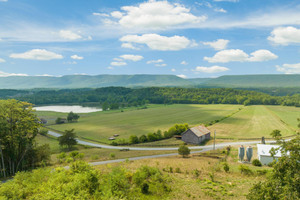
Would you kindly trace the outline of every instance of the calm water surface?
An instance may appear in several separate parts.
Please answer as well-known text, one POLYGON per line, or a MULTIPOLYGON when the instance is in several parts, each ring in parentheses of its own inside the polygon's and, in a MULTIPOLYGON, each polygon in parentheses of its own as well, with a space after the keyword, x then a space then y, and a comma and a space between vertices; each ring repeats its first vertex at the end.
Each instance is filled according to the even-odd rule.
POLYGON ((101 108, 91 107, 84 107, 76 105, 72 106, 45 106, 37 107, 33 108, 36 109, 38 111, 50 111, 57 112, 68 113, 72 111, 72 112, 77 113, 88 113, 102 111, 102 109, 101 108))

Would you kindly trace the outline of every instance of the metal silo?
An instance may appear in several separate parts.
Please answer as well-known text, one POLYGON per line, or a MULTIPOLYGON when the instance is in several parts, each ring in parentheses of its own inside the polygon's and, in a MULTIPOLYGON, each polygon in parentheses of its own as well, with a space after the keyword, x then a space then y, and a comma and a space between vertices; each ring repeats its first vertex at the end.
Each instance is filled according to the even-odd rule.
POLYGON ((238 153, 240 161, 243 161, 245 153, 245 149, 242 144, 239 148, 239 152, 238 153))
POLYGON ((250 162, 253 155, 253 149, 250 145, 248 148, 247 146, 246 152, 247 160, 250 162))

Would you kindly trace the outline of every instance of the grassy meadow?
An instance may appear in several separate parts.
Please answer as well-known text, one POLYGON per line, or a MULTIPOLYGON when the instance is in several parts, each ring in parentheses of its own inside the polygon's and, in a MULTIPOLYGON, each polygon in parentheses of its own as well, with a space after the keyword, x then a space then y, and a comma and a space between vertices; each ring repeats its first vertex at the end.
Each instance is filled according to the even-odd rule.
MULTIPOLYGON (((81 117, 77 123, 68 123, 60 125, 56 125, 52 123, 56 117, 66 117, 67 113, 43 112, 36 112, 39 116, 47 119, 53 124, 48 126, 59 131, 74 128, 78 136, 100 142, 105 143, 111 142, 107 139, 115 134, 121 135, 118 138, 128 139, 130 135, 135 135, 139 136, 147 133, 156 131, 159 129, 163 131, 167 130, 176 123, 188 123, 191 127, 206 123, 223 118, 234 113, 233 115, 223 120, 208 127, 213 132, 215 129, 217 133, 217 138, 231 138, 235 139, 248 138, 269 137, 270 133, 275 129, 279 129, 284 136, 291 135, 297 130, 297 123, 296 119, 300 117, 300 108, 283 106, 265 106, 261 105, 255 106, 227 105, 221 105, 219 104, 211 105, 177 104, 175 105, 151 105, 146 109, 124 109, 123 113, 119 110, 115 111, 98 112, 86 114, 80 114, 81 117)), ((168 141, 168 144, 173 142, 168 141)))

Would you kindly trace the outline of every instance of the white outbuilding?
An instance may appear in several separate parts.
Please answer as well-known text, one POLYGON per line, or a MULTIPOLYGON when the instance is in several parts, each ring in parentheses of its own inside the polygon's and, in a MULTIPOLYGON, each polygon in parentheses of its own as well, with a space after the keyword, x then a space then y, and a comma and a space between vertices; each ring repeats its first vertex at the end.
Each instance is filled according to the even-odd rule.
POLYGON ((277 145, 271 145, 261 144, 257 144, 257 154, 258 158, 263 165, 267 165, 273 161, 274 159, 278 160, 279 157, 281 157, 281 153, 279 149, 278 151, 277 149, 280 147, 277 145), (276 151, 277 150, 275 155, 274 154, 274 158, 272 156, 270 152, 270 151, 273 147, 276 151))

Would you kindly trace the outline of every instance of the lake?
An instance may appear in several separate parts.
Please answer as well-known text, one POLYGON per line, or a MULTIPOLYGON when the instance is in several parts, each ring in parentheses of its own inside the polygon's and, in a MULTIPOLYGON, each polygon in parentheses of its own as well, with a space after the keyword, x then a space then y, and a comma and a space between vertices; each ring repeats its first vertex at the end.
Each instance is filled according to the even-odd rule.
POLYGON ((58 106, 45 106, 35 107, 33 108, 37 111, 51 111, 55 112, 68 113, 72 111, 72 112, 77 113, 88 113, 102 111, 102 109, 101 108, 91 107, 84 107, 76 105, 70 106, 65 106, 62 105, 58 106))

